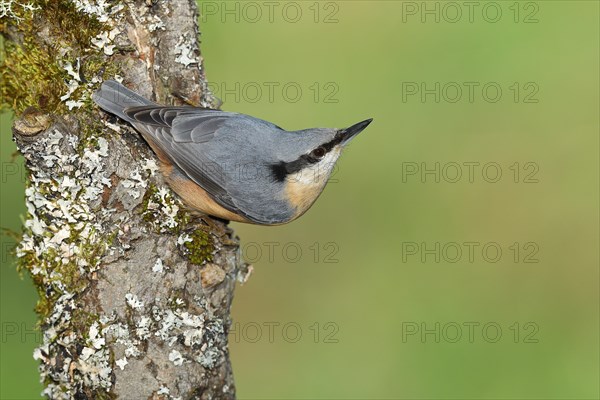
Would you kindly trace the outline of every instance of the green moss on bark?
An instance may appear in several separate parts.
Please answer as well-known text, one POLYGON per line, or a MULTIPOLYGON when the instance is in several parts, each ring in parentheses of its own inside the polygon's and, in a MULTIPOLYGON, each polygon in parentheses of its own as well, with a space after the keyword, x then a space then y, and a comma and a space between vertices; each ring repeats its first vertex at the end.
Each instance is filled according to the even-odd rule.
POLYGON ((154 232, 161 233, 167 232, 180 234, 181 245, 181 249, 186 255, 191 263, 199 265, 212 260, 212 256, 215 249, 210 233, 200 228, 190 233, 184 232, 186 226, 192 221, 193 217, 188 210, 184 208, 183 204, 168 191, 159 189, 156 185, 150 184, 146 192, 141 205, 142 218, 149 224, 154 232))
MULTIPOLYGON (((110 29, 107 25, 98 21, 94 16, 78 11, 73 2, 66 0, 36 0, 30 2, 35 9, 31 10, 15 7, 15 18, 4 17, 0 22, 0 34, 5 38, 0 55, 0 108, 12 108, 18 115, 29 107, 35 107, 47 113, 64 114, 69 111, 61 97, 69 91, 65 83, 71 78, 63 66, 68 62, 81 64, 79 69, 81 82, 86 83, 94 77, 104 78, 111 77, 117 72, 118 66, 112 63, 103 55, 101 50, 93 46, 91 40, 99 34, 110 29), (8 38, 20 38, 15 41, 8 38)), ((84 98, 84 106, 91 106, 91 100, 82 93, 89 88, 82 84, 70 97, 75 98, 84 98)))
POLYGON ((197 229, 190 235, 191 241, 186 241, 184 245, 188 252, 188 258, 192 264, 200 265, 206 262, 212 261, 214 249, 215 250, 213 241, 209 233, 201 229, 197 229))

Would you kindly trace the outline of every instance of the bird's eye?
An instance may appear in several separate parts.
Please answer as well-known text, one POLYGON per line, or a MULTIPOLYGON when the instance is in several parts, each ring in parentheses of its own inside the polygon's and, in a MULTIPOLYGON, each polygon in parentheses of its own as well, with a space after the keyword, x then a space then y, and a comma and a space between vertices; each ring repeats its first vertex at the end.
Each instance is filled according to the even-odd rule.
POLYGON ((326 153, 326 151, 324 147, 318 147, 311 152, 311 156, 317 159, 320 159, 324 157, 326 153))

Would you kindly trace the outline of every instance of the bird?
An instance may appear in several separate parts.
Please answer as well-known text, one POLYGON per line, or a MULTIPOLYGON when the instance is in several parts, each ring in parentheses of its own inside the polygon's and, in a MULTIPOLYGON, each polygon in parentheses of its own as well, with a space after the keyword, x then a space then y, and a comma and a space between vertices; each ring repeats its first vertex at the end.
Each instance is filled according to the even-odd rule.
POLYGON ((373 121, 369 118, 344 129, 316 128, 288 131, 270 122, 240 113, 189 106, 166 106, 150 101, 114 80, 106 80, 92 96, 93 101, 103 110, 129 123, 141 134, 158 158, 161 172, 167 183, 191 209, 220 219, 259 225, 280 225, 288 223, 303 215, 314 203, 322 192, 344 147, 373 121))

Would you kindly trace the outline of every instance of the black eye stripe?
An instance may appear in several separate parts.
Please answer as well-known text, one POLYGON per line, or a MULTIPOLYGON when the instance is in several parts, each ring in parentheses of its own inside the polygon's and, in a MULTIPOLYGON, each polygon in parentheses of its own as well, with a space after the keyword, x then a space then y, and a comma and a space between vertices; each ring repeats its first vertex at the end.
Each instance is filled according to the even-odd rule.
POLYGON ((322 148, 324 151, 324 155, 318 158, 312 154, 316 149, 312 150, 310 153, 301 156, 297 159, 287 163, 282 161, 278 163, 269 165, 273 177, 275 181, 282 182, 285 180, 288 175, 295 173, 312 164, 314 164, 322 160, 335 146, 341 142, 343 138, 343 134, 338 134, 330 141, 323 144, 317 148, 322 148))
POLYGON ((319 161, 311 159, 308 155, 304 155, 294 161, 290 162, 280 162, 269 166, 271 170, 272 175, 275 181, 282 182, 287 178, 287 176, 302 170, 309 165, 319 161))
POLYGON ((326 143, 321 146, 322 147, 326 150, 327 154, 330 151, 338 144, 342 141, 343 137, 342 135, 336 135, 336 137, 330 141, 326 143))

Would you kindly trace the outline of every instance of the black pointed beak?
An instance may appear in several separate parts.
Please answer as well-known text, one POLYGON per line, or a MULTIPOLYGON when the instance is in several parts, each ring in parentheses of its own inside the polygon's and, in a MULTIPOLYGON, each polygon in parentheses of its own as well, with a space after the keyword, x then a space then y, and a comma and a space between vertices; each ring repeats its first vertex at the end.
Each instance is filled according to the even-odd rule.
POLYGON ((344 145, 348 143, 351 139, 357 135, 362 131, 374 120, 370 118, 360 122, 349 127, 345 129, 340 130, 341 138, 342 136, 341 144, 344 145))

